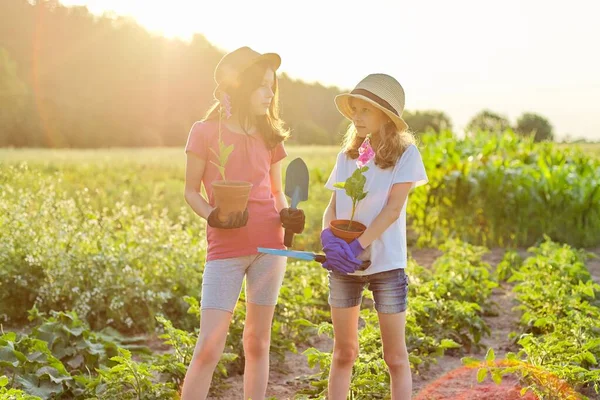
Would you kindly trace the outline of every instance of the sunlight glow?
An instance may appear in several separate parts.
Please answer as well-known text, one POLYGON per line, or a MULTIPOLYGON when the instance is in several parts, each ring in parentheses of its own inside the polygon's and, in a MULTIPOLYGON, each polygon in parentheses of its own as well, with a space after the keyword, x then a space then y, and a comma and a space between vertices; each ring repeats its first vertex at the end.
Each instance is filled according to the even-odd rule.
POLYGON ((296 79, 349 89, 367 74, 375 72, 388 73, 398 78, 407 92, 407 109, 437 109, 445 111, 460 130, 477 111, 488 108, 505 115, 513 122, 523 111, 540 112, 551 120, 559 137, 568 133, 576 137, 600 138, 600 119, 595 118, 600 109, 600 53, 593 51, 600 29, 594 18, 600 7, 594 0, 574 0, 566 7, 560 2, 537 0, 508 0, 501 2, 424 0, 410 3, 395 0, 282 2, 273 0, 254 2, 238 0, 204 2, 187 0, 152 2, 137 0, 61 0, 64 5, 86 5, 90 11, 100 14, 108 10, 135 18, 139 23, 156 33, 188 40, 197 32, 226 52, 246 44, 261 52, 278 52, 283 60, 281 71, 296 79))

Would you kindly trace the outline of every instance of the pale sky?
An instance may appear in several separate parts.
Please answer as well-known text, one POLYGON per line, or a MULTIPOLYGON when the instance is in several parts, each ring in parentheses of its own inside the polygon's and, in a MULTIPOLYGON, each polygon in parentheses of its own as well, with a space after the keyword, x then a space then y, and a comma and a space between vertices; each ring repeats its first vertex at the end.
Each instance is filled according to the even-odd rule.
POLYGON ((600 5, 599 0, 572 0, 568 2, 553 0, 418 0, 412 1, 366 0, 361 1, 315 0, 296 1, 274 0, 172 0, 159 2, 144 0, 60 0, 65 5, 86 5, 90 11, 99 14, 108 11, 132 17, 151 31, 188 40, 196 31, 225 52, 247 45, 260 52, 278 52, 283 58, 281 70, 293 78, 350 89, 368 73, 381 72, 394 76, 405 87, 407 110, 434 109, 447 112, 458 132, 481 109, 486 108, 507 116, 513 124, 520 114, 527 111, 540 113, 550 120, 559 139, 565 135, 600 140, 600 25, 597 21, 600 5))

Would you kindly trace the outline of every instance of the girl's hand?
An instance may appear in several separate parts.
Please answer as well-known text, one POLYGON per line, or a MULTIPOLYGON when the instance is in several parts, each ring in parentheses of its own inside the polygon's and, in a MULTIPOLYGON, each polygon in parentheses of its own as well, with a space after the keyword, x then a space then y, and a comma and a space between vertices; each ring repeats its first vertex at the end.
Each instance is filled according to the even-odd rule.
POLYGON ((247 209, 242 212, 234 212, 229 214, 227 220, 223 222, 219 217, 219 209, 217 206, 210 214, 207 220, 208 225, 214 228, 223 229, 235 229, 243 227, 247 224, 248 218, 248 211, 247 209))
POLYGON ((354 239, 349 245, 349 247, 351 250, 354 256, 357 257, 362 253, 363 253, 365 249, 362 246, 358 240, 359 239, 354 239))
POLYGON ((302 209, 298 209, 285 208, 280 211, 280 219, 282 223, 283 228, 292 232, 296 234, 299 234, 303 232, 305 225, 305 215, 302 209))
POLYGON ((326 260, 323 264, 324 269, 333 270, 343 274, 353 273, 362 266, 362 261, 354 257, 347 243, 343 241, 339 242, 333 241, 323 248, 326 256, 326 260))
POLYGON ((330 228, 327 228, 322 231, 320 236, 322 245, 323 248, 334 241, 336 241, 341 240, 334 235, 330 228))
POLYGON ((334 235, 330 228, 326 228, 321 233, 321 241, 324 249, 328 245, 334 242, 342 242, 344 246, 347 245, 349 249, 355 258, 358 258, 359 255, 363 253, 365 249, 357 239, 353 240, 350 244, 346 244, 346 242, 339 238, 334 235))

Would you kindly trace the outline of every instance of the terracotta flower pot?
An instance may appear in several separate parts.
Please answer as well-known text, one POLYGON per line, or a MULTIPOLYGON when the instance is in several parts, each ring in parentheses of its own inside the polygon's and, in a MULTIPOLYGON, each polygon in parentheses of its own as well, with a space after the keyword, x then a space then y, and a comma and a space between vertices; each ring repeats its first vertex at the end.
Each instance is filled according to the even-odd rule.
POLYGON ((361 223, 353 220, 349 227, 350 220, 334 220, 330 222, 330 228, 332 232, 336 237, 340 238, 349 243, 360 236, 366 230, 366 226, 361 223))
POLYGON ((246 209, 251 189, 253 186, 251 183, 242 181, 225 181, 221 180, 212 182, 211 186, 215 200, 215 206, 220 209, 220 216, 226 218, 229 213, 238 211, 242 212, 246 209))

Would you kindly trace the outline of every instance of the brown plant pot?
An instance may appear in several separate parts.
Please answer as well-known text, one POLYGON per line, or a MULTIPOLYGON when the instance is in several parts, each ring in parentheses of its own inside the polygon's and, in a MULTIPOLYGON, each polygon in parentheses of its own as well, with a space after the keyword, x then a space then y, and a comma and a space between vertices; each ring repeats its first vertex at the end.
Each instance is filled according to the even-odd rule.
POLYGON ((348 243, 352 242, 355 239, 362 235, 366 229, 365 225, 357 221, 353 221, 349 227, 350 220, 332 220, 329 225, 332 232, 335 236, 342 239, 348 243))
POLYGON ((219 216, 225 220, 229 213, 238 211, 242 212, 246 209, 251 189, 253 186, 250 182, 238 181, 215 181, 211 184, 216 206, 220 209, 219 216))

